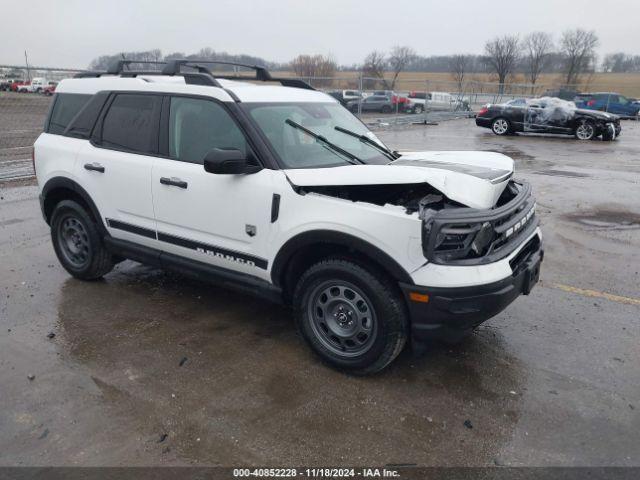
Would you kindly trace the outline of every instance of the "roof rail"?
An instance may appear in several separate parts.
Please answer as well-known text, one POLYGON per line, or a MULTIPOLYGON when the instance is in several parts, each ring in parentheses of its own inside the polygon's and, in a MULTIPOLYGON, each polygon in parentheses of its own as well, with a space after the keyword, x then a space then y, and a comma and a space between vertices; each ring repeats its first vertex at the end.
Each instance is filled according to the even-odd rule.
POLYGON ((189 67, 198 69, 198 70, 206 68, 199 64, 227 65, 232 66, 236 66, 255 70, 257 80, 268 81, 272 79, 270 74, 265 67, 240 63, 223 61, 214 61, 202 59, 177 59, 173 60, 169 60, 163 70, 163 73, 167 75, 174 75, 180 73, 180 70, 183 65, 189 67))
POLYGON ((181 74, 181 67, 184 66, 195 69, 201 73, 208 73, 218 79, 222 79, 246 81, 251 81, 278 82, 284 86, 314 90, 314 88, 302 80, 294 78, 279 78, 273 77, 269 71, 262 66, 223 61, 215 61, 200 59, 178 59, 167 61, 166 65, 161 72, 166 75, 176 75, 181 74), (213 73, 201 64, 206 64, 236 66, 254 70, 256 74, 255 77, 251 77, 235 75, 219 75, 213 73))
POLYGON ((89 71, 76 74, 73 78, 95 78, 104 75, 119 75, 125 77, 135 77, 139 75, 154 75, 183 76, 186 83, 222 87, 216 79, 223 79, 247 81, 279 82, 282 86, 315 90, 312 86, 302 80, 294 78, 274 78, 265 67, 240 63, 221 61, 214 61, 202 59, 172 59, 174 60, 159 61, 119 60, 110 65, 106 71, 89 71), (226 65, 247 68, 255 71, 255 77, 232 75, 215 75, 206 67, 201 64, 226 65), (129 70, 124 67, 133 63, 164 65, 163 70, 143 71, 129 70), (196 70, 196 72, 182 72, 182 66, 196 70))
POLYGON ((167 62, 159 61, 126 60, 117 60, 109 65, 105 71, 89 71, 81 72, 75 75, 74 78, 80 78, 99 77, 106 74, 110 75, 131 74, 131 76, 142 75, 159 74, 160 70, 146 71, 136 71, 123 68, 133 63, 148 64, 163 65, 167 62))

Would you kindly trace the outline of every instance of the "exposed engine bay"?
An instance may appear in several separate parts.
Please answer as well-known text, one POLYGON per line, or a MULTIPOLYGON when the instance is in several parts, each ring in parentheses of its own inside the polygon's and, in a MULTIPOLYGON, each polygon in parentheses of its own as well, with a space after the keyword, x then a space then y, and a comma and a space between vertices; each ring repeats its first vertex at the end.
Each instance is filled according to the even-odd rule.
MULTIPOLYGON (((417 183, 415 184, 388 184, 366 185, 322 186, 316 186, 298 187, 297 191, 301 194, 314 193, 356 202, 363 202, 383 206, 389 205, 403 207, 408 215, 417 213, 423 219, 428 211, 437 211, 455 208, 468 208, 467 206, 448 198, 438 190, 426 183, 417 183)), ((511 181, 502 193, 495 206, 498 207, 510 201, 518 193, 511 181)))
POLYGON ((356 202, 364 202, 381 206, 390 205, 404 207, 407 214, 421 213, 427 209, 440 210, 447 208, 457 208, 466 206, 449 199, 436 189, 425 183, 415 184, 391 184, 369 185, 323 186, 299 187, 299 194, 314 193, 356 202))

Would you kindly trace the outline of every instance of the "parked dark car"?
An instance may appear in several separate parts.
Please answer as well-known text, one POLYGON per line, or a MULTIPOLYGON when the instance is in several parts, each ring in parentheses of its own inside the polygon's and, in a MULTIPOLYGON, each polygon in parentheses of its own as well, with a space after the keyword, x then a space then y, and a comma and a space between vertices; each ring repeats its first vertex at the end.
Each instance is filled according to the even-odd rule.
POLYGON ((12 86, 14 83, 18 83, 22 81, 21 80, 9 79, 2 79, 4 80, 0 80, 0 91, 10 91, 12 90, 12 86))
POLYGON ((360 100, 356 100, 348 102, 347 107, 351 112, 357 113, 359 109, 359 104, 361 103, 362 112, 372 112, 391 113, 394 107, 391 97, 379 95, 373 95, 360 100))
POLYGON ((613 140, 620 135, 621 129, 619 117, 608 113, 590 110, 578 109, 573 103, 553 98, 543 98, 539 99, 516 99, 503 104, 487 105, 480 110, 476 117, 476 124, 481 127, 489 128, 497 135, 508 135, 516 132, 537 133, 546 133, 572 135, 581 140, 590 140, 600 136, 605 140, 613 140))
POLYGON ((614 92, 601 92, 597 93, 587 93, 575 95, 574 101, 579 108, 602 111, 615 114, 622 117, 629 118, 634 118, 638 117, 640 110, 640 105, 636 104, 633 100, 614 92))
POLYGON ((373 96, 386 96, 390 97, 392 104, 392 110, 402 112, 408 110, 409 106, 409 99, 405 96, 399 94, 392 90, 377 90, 373 92, 373 96))

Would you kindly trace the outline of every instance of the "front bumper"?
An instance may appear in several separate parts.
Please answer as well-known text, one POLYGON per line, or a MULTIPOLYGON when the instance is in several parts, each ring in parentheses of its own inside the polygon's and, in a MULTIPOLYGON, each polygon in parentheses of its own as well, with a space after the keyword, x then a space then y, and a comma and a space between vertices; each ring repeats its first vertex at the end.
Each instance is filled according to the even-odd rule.
POLYGON ((405 284, 400 284, 410 314, 412 341, 419 343, 434 339, 452 342, 458 341, 471 329, 501 312, 521 294, 528 295, 539 279, 541 263, 544 255, 540 238, 536 235, 510 260, 512 275, 499 281, 482 285, 459 287, 427 287, 405 284), (411 299, 412 295, 422 295, 422 302, 411 299), (424 298, 429 298, 425 303, 424 298))

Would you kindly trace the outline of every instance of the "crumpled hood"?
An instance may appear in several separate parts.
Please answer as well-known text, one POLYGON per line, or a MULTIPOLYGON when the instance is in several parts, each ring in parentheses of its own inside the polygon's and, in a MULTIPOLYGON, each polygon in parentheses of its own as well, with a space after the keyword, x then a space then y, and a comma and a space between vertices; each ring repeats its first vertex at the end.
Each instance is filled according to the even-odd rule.
POLYGON ((596 110, 580 108, 576 108, 576 113, 578 113, 600 119, 612 121, 615 121, 619 119, 619 116, 606 112, 596 110))
POLYGON ((444 194, 450 199, 473 208, 486 209, 494 206, 513 173, 513 160, 502 154, 491 152, 469 151, 447 151, 445 152, 403 152, 400 158, 386 165, 353 165, 329 168, 303 169, 288 169, 284 171, 291 183, 297 186, 323 186, 427 183, 444 194))

